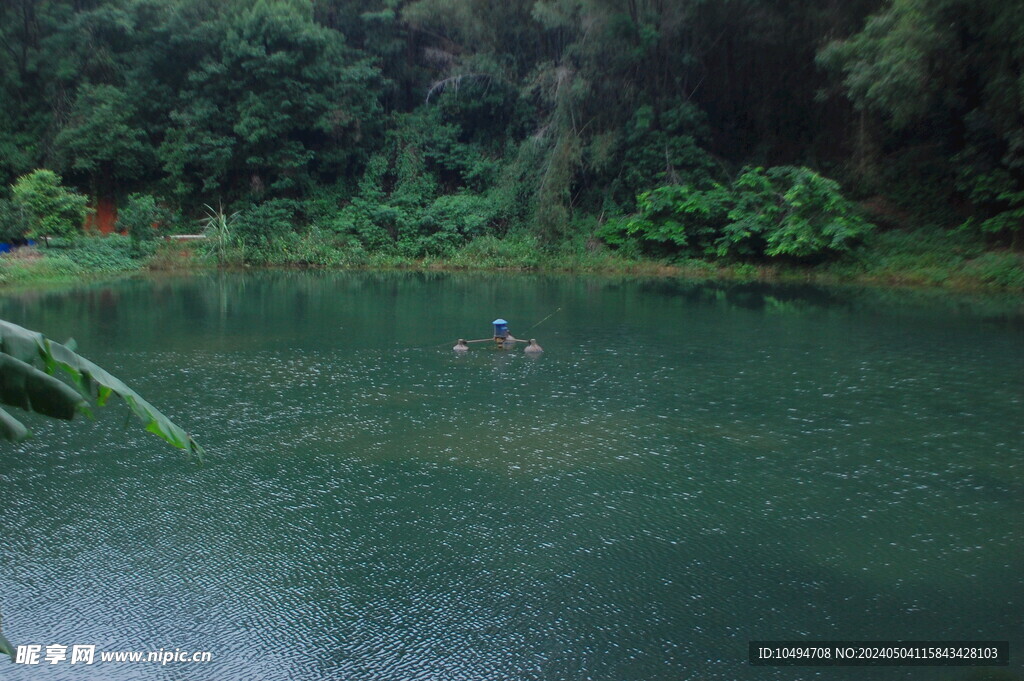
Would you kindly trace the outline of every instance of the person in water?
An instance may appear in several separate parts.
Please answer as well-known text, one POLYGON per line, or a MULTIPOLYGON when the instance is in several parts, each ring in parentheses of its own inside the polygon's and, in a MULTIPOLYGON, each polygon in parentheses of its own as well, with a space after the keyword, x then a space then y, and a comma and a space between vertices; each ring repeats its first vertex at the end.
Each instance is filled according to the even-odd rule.
POLYGON ((507 350, 513 348, 518 340, 513 335, 508 329, 507 323, 502 320, 495 320, 500 322, 501 326, 496 326, 494 339, 496 344, 503 349, 507 350))
POLYGON ((524 352, 534 354, 543 353, 543 348, 537 344, 536 339, 530 339, 529 344, 524 350, 524 352))

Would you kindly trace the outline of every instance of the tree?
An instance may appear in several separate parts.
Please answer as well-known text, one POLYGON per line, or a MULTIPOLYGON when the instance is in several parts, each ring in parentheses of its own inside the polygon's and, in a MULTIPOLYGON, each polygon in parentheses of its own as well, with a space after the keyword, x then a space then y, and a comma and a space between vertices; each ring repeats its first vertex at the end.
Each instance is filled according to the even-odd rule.
POLYGON ((181 27, 184 35, 172 35, 172 45, 182 43, 181 89, 176 101, 168 102, 170 123, 158 152, 174 192, 186 197, 226 195, 232 199, 244 197, 256 200, 301 195, 319 176, 344 174, 360 153, 376 124, 378 111, 379 70, 346 45, 343 34, 314 23, 308 4, 295 0, 232 4, 199 27, 181 27))
MULTIPOLYGON (((967 223, 989 232, 1009 236, 1018 247, 1024 234, 1024 90, 1020 67, 1024 61, 1024 5, 1015 0, 894 0, 868 19, 863 30, 846 40, 831 43, 819 53, 818 62, 842 75, 846 95, 861 110, 875 114, 884 122, 888 145, 939 150, 934 163, 948 169, 944 180, 950 194, 957 192, 971 203, 973 219, 967 223)), ((889 163, 902 185, 922 166, 933 166, 919 157, 904 165, 889 163)))
POLYGON ((149 144, 144 131, 132 123, 134 108, 126 93, 117 87, 106 85, 83 85, 79 90, 69 121, 54 140, 58 155, 64 160, 65 168, 88 177, 92 192, 104 197, 121 183, 139 177, 155 157, 155 152, 149 144))
POLYGON ((25 211, 28 217, 30 237, 42 237, 70 235, 81 228, 84 218, 88 214, 87 197, 62 186, 60 176, 50 170, 40 169, 19 178, 12 188, 12 200, 15 205, 25 211))

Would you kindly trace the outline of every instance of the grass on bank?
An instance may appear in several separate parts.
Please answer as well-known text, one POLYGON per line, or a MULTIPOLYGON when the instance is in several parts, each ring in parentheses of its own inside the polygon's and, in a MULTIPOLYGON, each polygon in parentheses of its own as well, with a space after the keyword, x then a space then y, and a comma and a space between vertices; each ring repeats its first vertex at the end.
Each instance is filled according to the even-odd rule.
POLYGON ((147 254, 140 252, 134 253, 129 240, 125 237, 104 238, 83 236, 73 239, 51 239, 49 245, 41 244, 31 247, 22 247, 0 256, 0 284, 20 284, 51 281, 62 281, 85 277, 95 277, 139 270, 144 265, 147 254))
POLYGON ((304 234, 295 234, 254 246, 235 245, 224 253, 217 253, 210 243, 153 240, 138 242, 121 235, 75 237, 19 250, 0 256, 0 285, 15 285, 103 277, 146 270, 185 271, 219 267, 280 266, 343 269, 424 269, 533 271, 748 280, 791 281, 1004 290, 1024 290, 1024 253, 986 250, 980 241, 955 233, 889 231, 876 233, 852 252, 835 261, 812 266, 793 263, 709 261, 683 258, 659 259, 609 249, 599 242, 582 238, 545 250, 534 236, 516 233, 501 239, 491 236, 479 237, 447 256, 409 257, 392 253, 367 251, 353 238, 313 229, 304 234))

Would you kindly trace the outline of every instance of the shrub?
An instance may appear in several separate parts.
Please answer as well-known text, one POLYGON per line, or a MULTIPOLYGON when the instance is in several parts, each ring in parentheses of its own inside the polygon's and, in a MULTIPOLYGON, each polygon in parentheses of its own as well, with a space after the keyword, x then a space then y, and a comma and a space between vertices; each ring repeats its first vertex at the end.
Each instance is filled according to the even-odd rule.
POLYGON ((46 169, 40 169, 19 178, 12 188, 12 198, 15 205, 23 210, 28 219, 30 237, 70 235, 78 231, 81 227, 85 217, 89 211, 86 197, 62 186, 60 175, 46 169))
POLYGON ((117 223, 118 227, 130 237, 133 242, 151 241, 167 231, 174 220, 172 212, 158 203, 154 196, 146 194, 135 193, 129 195, 126 201, 119 211, 117 223))
POLYGON ((489 227, 493 211, 487 199, 481 196, 469 193, 461 193, 441 196, 436 199, 417 222, 413 238, 399 243, 400 251, 413 256, 436 255, 449 255, 469 241, 486 233, 489 227))
POLYGON ((452 265, 479 268, 513 268, 532 269, 541 265, 541 252, 539 242, 535 236, 523 233, 509 234, 504 240, 491 235, 481 236, 471 241, 455 253, 451 259, 452 265))
POLYGON ((714 182, 704 190, 688 185, 667 185, 638 196, 639 213, 627 224, 626 232, 649 242, 665 245, 690 255, 703 255, 753 257, 761 256, 806 259, 838 254, 847 251, 873 228, 857 213, 855 205, 843 196, 837 183, 806 168, 782 166, 768 169, 748 168, 728 187, 714 182))
POLYGON ((1003 251, 999 252, 989 252, 970 262, 965 269, 970 273, 987 283, 1006 288, 1024 288, 1024 257, 1016 253, 1003 251))
POLYGON ((139 264, 132 256, 136 251, 129 237, 112 234, 107 236, 81 236, 56 243, 52 253, 47 254, 47 260, 65 258, 71 263, 73 268, 83 272, 109 273, 132 270, 138 268, 139 264))
POLYGON ((357 198, 349 205, 342 209, 340 213, 328 223, 329 228, 337 234, 354 237, 367 251, 390 251, 394 249, 395 241, 391 234, 375 222, 375 218, 379 215, 375 205, 365 199, 357 198))
POLYGON ((709 191, 699 191, 690 186, 669 185, 640 194, 638 198, 639 214, 627 223, 626 232, 648 242, 660 244, 695 255, 710 255, 715 253, 714 240, 726 226, 731 194, 727 189, 715 183, 709 191))
POLYGON ((262 203, 243 207, 233 224, 233 232, 245 247, 261 247, 295 231, 299 206, 295 201, 284 199, 274 199, 262 203))

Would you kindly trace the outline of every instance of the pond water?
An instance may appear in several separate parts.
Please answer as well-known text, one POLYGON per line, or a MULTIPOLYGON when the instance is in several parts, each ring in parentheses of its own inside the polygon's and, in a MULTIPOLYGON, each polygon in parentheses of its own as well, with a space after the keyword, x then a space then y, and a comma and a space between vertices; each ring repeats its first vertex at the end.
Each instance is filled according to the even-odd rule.
POLYGON ((945 679, 1021 678, 1024 639, 1024 313, 1011 301, 752 285, 488 275, 266 272, 117 282, 57 292, 9 293, 0 298, 0 317, 79 343, 79 351, 127 381, 197 438, 209 455, 201 467, 139 428, 119 404, 73 424, 26 417, 36 439, 0 449, 0 600, 5 634, 16 644, 96 645, 97 651, 210 650, 210 663, 5 666, 4 679, 520 680, 945 679), (966 668, 757 668, 746 663, 749 639, 1010 640, 1012 665, 991 676, 966 668), (456 337, 484 338, 499 315, 518 337, 536 337, 547 352, 538 358, 477 346, 463 357, 450 352, 456 337))

